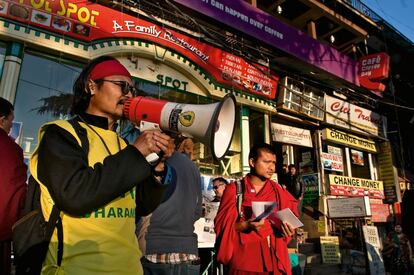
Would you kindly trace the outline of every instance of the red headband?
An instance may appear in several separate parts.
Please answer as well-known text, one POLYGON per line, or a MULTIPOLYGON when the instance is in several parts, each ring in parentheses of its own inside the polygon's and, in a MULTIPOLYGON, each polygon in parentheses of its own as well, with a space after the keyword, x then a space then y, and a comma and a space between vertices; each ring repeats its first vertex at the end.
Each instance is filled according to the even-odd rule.
POLYGON ((130 78, 131 78, 131 76, 127 69, 118 61, 116 60, 110 60, 100 63, 93 68, 89 75, 89 79, 94 80, 101 79, 108 76, 119 75, 126 76, 130 78))

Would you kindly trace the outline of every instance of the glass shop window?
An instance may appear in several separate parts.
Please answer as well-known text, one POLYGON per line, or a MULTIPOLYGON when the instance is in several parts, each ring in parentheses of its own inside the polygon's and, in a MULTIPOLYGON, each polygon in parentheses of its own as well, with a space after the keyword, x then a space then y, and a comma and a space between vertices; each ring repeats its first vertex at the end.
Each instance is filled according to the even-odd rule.
POLYGON ((6 53, 6 46, 5 44, 0 42, 0 80, 2 75, 3 69, 6 53))
POLYGON ((21 123, 21 133, 20 144, 23 149, 25 156, 29 156, 35 148, 37 143, 38 130, 42 124, 52 120, 69 118, 68 117, 72 100, 72 87, 81 70, 81 64, 75 63, 57 58, 47 57, 27 51, 24 56, 18 83, 15 104, 15 122, 21 123))

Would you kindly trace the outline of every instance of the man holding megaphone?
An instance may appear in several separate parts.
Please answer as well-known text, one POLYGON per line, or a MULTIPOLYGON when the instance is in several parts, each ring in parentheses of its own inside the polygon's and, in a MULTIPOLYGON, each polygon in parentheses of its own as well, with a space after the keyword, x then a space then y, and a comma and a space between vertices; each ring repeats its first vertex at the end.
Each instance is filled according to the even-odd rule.
POLYGON ((168 146, 171 140, 169 136, 158 130, 145 131, 129 146, 115 131, 116 121, 123 116, 124 104, 131 98, 133 89, 131 76, 125 67, 114 58, 105 56, 91 61, 83 70, 74 84, 74 92, 72 112, 76 117, 70 121, 59 120, 43 125, 39 132, 39 144, 31 157, 30 172, 41 186, 41 207, 46 220, 48 220, 54 204, 61 212, 63 240, 63 254, 58 254, 57 228, 53 234, 46 258, 43 263, 42 273, 89 274, 142 274, 142 268, 140 264, 141 252, 138 247, 135 232, 135 215, 148 215, 157 207, 168 184, 168 169, 165 171, 164 162, 172 153, 172 148, 168 146), (150 165, 145 158, 152 153, 163 152, 163 156, 155 167, 150 165))

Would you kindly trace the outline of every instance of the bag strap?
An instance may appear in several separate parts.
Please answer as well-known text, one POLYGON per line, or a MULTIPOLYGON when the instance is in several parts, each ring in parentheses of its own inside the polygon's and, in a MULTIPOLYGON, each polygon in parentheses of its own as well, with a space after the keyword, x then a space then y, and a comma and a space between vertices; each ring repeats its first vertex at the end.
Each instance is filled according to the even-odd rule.
POLYGON ((49 219, 46 224, 46 226, 45 233, 48 240, 50 240, 52 236, 55 227, 57 226, 58 242, 58 250, 57 252, 58 256, 57 263, 59 267, 61 264, 62 259, 63 255, 63 230, 62 223, 60 215, 60 211, 55 204, 53 206, 49 219))
MULTIPOLYGON (((57 266, 61 266, 63 255, 63 228, 62 221, 60 215, 60 211, 55 204, 53 207, 48 221, 46 225, 46 229, 45 233, 48 239, 50 240, 52 236, 55 227, 57 227, 58 246, 57 253, 57 266)), ((77 134, 81 142, 81 146, 87 157, 89 150, 89 143, 87 139, 87 134, 86 129, 83 128, 75 118, 68 120, 68 121, 72 126, 77 134)))
POLYGON ((241 181, 237 181, 235 182, 236 186, 236 202, 237 210, 239 218, 242 218, 244 214, 243 215, 242 206, 243 196, 244 190, 244 186, 243 179, 239 180, 241 181))
POLYGON ((76 117, 69 120, 68 121, 72 126, 77 134, 81 142, 81 146, 87 156, 88 156, 89 150, 89 142, 87 138, 87 134, 86 129, 82 127, 79 123, 77 119, 77 117, 76 117))

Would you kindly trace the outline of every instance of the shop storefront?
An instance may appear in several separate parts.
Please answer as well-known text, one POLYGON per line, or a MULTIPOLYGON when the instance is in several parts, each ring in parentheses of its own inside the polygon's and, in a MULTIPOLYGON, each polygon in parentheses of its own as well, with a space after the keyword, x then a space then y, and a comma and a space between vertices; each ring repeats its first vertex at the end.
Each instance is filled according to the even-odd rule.
POLYGON ((368 246, 367 230, 376 235, 380 243, 387 232, 388 223, 394 221, 394 212, 391 204, 397 200, 399 191, 394 183, 396 176, 394 171, 390 152, 385 153, 388 142, 384 141, 384 118, 369 110, 334 97, 326 96, 325 106, 326 114, 324 128, 320 130, 321 144, 320 152, 322 168, 321 172, 323 201, 320 205, 320 210, 326 218, 326 230, 329 235, 338 236, 345 258, 350 256, 349 252, 355 250, 364 252, 368 246))
POLYGON ((220 161, 213 160, 208 147, 198 142, 195 146, 195 160, 201 172, 207 175, 223 175, 229 178, 238 177, 248 170, 247 156, 251 143, 270 139, 269 114, 274 113, 276 103, 272 100, 276 97, 278 76, 272 73, 266 75, 262 70, 269 71, 265 66, 250 63, 238 56, 202 42, 195 37, 183 34, 134 16, 88 1, 82 3, 66 0, 59 3, 44 1, 1 1, 0 22, 4 27, 0 31, 1 95, 14 103, 18 137, 16 137, 27 158, 37 145, 37 132, 40 125, 51 120, 69 118, 72 86, 82 67, 89 60, 101 55, 112 55, 119 59, 129 70, 132 74, 140 95, 158 98, 165 100, 193 104, 206 104, 218 101, 228 93, 233 93, 238 103, 236 125, 233 141, 227 155, 220 161))

